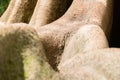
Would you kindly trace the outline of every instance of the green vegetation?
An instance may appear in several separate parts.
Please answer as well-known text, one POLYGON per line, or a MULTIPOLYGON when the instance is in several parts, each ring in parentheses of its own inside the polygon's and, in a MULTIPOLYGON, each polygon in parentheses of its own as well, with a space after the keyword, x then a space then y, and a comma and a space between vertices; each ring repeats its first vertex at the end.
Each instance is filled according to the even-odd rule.
POLYGON ((0 0, 0 16, 1 16, 7 7, 9 3, 10 0, 0 0))

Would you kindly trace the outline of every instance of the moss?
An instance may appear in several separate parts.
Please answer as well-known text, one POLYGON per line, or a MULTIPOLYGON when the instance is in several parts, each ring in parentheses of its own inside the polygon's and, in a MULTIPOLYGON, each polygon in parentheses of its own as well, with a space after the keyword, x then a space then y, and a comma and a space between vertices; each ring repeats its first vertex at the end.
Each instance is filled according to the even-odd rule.
POLYGON ((37 41, 34 37, 33 35, 37 35, 32 33, 34 32, 31 33, 31 31, 27 31, 21 30, 18 28, 18 29, 12 32, 12 29, 11 31, 7 30, 9 31, 6 30, 5 32, 3 31, 1 31, 0 44, 0 57, 2 60, 0 61, 0 65, 3 65, 1 66, 0 67, 0 80, 23 80, 25 79, 24 74, 25 70, 24 72, 24 66, 25 64, 23 62, 24 58, 22 54, 25 48, 26 50, 26 47, 31 46, 33 45, 30 43, 36 43, 37 45, 36 41, 37 41))
POLYGON ((58 80, 56 76, 57 72, 54 71, 48 63, 45 55, 44 50, 37 34, 35 31, 35 30, 28 28, 14 28, 8 27, 10 28, 0 29, 0 62, 0 80, 58 80), (55 79, 52 78, 56 77, 55 78, 55 79))

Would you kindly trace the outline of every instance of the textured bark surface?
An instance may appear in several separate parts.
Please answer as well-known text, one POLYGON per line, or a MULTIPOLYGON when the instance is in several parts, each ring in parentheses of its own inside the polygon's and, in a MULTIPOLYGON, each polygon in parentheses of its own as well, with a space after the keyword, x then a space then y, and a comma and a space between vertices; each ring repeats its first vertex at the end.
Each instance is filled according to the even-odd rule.
POLYGON ((49 23, 56 20, 57 19, 63 15, 66 11, 72 2, 74 0, 38 0, 37 5, 36 5, 34 13, 31 19, 30 24, 36 27, 39 27, 49 23))
POLYGON ((74 56, 63 64, 64 65, 60 66, 61 72, 60 71, 61 77, 61 79, 64 80, 119 80, 120 78, 120 63, 119 65, 120 60, 119 55, 120 57, 120 49, 110 48, 112 49, 107 48, 105 49, 103 49, 91 51, 87 53, 83 54, 79 54, 78 52, 78 54, 74 56))
POLYGON ((70 59, 74 56, 78 54, 82 54, 87 52, 92 51, 99 49, 108 48, 108 43, 104 33, 100 27, 95 25, 84 25, 86 26, 82 26, 73 36, 73 37, 70 38, 68 45, 67 44, 64 50, 64 54, 63 52, 62 59, 60 65, 70 59), (90 34, 87 34, 88 33, 90 34))
POLYGON ((10 5, 0 19, 0 59, 1 57, 0 66, 0 80, 119 80, 120 76, 119 67, 120 67, 119 60, 120 51, 119 48, 109 48, 108 41, 110 34, 111 27, 112 21, 112 16, 113 0, 11 0, 10 5), (25 23, 19 23, 23 21, 25 23))
MULTIPOLYGON (((72 37, 75 32, 81 27, 85 25, 88 25, 93 24, 97 25, 103 29, 107 36, 110 36, 106 34, 109 34, 110 29, 109 23, 111 22, 111 18, 110 20, 109 17, 106 17, 112 15, 112 10, 108 10, 109 5, 110 6, 112 7, 112 3, 111 0, 108 3, 107 0, 103 1, 99 2, 101 1, 92 0, 88 1, 84 0, 82 1, 78 0, 74 0, 71 5, 67 12, 59 19, 56 21, 52 23, 47 25, 40 28, 37 28, 37 32, 39 32, 40 37, 43 44, 45 46, 46 54, 48 57, 50 64, 54 67, 56 67, 59 62, 60 58, 60 56, 62 53, 65 45, 67 45, 69 41, 70 37, 72 37), (106 25, 107 26, 103 25, 106 21, 106 25), (105 19, 104 23, 101 22, 105 19), (98 11, 100 11, 100 14, 98 14, 98 11), (96 6, 91 4, 96 4, 96 6), (107 16, 103 15, 106 14, 107 16), (78 7, 80 6, 81 8, 78 7), (92 10, 91 8, 92 6, 92 10), (109 29, 107 29, 108 27, 109 29)), ((87 32, 86 34, 88 34, 87 32)))
POLYGON ((11 0, 9 5, 7 9, 3 15, 2 16, 0 20, 0 21, 10 23, 17 23, 21 22, 28 23, 29 22, 31 17, 34 10, 34 8, 36 4, 37 0, 11 0))

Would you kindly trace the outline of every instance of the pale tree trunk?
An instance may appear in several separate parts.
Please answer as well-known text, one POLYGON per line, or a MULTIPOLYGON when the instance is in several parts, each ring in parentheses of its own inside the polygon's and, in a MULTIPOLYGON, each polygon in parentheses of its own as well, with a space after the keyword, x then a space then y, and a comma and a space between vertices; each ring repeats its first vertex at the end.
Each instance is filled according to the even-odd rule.
POLYGON ((49 23, 57 19, 63 15, 66 11, 70 5, 72 1, 73 0, 38 0, 34 13, 31 19, 30 24, 34 26, 39 27, 49 23))
POLYGON ((10 23, 16 23, 23 22, 28 23, 31 17, 34 10, 34 8, 36 4, 37 0, 11 0, 9 5, 7 9, 3 15, 1 17, 0 21, 10 23))
POLYGON ((107 38, 109 38, 109 33, 111 28, 112 14, 112 10, 113 4, 112 0, 72 0, 58 0, 16 0, 12 0, 8 8, 1 18, 0 29, 0 59, 1 57, 0 66, 0 79, 3 80, 82 80, 80 79, 87 80, 115 80, 119 80, 120 73, 118 71, 120 70, 120 66, 118 62, 120 61, 118 57, 120 53, 119 49, 113 49, 109 48, 107 38), (21 22, 29 23, 27 24, 19 23, 21 22), (9 24, 11 23, 18 23, 16 24, 9 24), (50 22, 55 21, 52 23, 50 22), (4 23, 1 22, 6 22, 4 23), (62 54, 62 59, 61 57, 62 54))
POLYGON ((63 17, 65 20, 66 21, 73 21, 71 22, 75 21, 73 22, 77 21, 83 24, 83 23, 86 24, 95 24, 100 26, 103 30, 107 36, 108 37, 111 25, 112 17, 113 1, 111 0, 97 0, 99 1, 95 0, 74 0, 70 8, 67 12, 63 17), (109 26, 109 30, 108 28, 109 26))
MULTIPOLYGON (((102 2, 95 0, 88 0, 90 1, 84 0, 74 0, 71 5, 67 12, 59 19, 53 23, 36 29, 39 34, 42 42, 45 47, 46 53, 50 63, 53 67, 56 67, 59 62, 60 57, 59 57, 63 51, 65 45, 67 45, 69 41, 70 37, 72 37, 76 32, 79 28, 84 27, 84 25, 90 25, 92 24, 102 28, 106 34, 108 36, 110 29, 111 19, 108 18, 112 18, 112 11, 113 10, 108 8, 112 8, 112 0, 108 1, 106 0, 100 1, 102 2), (107 17, 107 16, 111 16, 111 17, 107 17), (53 62, 56 61, 55 63, 53 62), (105 25, 103 25, 104 23, 105 25), (93 4, 95 5, 92 5, 93 4), (105 23, 106 21, 106 24, 105 23), (53 49, 50 49, 51 48, 53 49), (59 60, 56 60, 57 59, 59 60)), ((98 45, 100 45, 99 43, 98 45)))
POLYGON ((14 3, 15 5, 15 0, 11 0, 7 9, 2 16, 1 15, 0 21, 6 22, 11 13, 11 12, 13 8, 14 3))
POLYGON ((3 15, 2 14, 1 21, 9 23, 17 23, 21 22, 28 23, 30 20, 30 24, 33 24, 35 26, 41 26, 51 22, 55 20, 64 14, 67 9, 70 5, 72 1, 73 0, 67 1, 69 0, 61 0, 63 1, 56 0, 52 1, 54 0, 11 0, 11 1, 7 9, 3 15), (34 11, 33 17, 32 15, 33 11, 34 11), (31 15, 32 16, 32 20, 31 17, 31 15), (37 3, 37 5, 35 4, 37 3), (35 7, 35 11, 34 9, 35 7), (36 5, 36 8, 35 6, 36 5))

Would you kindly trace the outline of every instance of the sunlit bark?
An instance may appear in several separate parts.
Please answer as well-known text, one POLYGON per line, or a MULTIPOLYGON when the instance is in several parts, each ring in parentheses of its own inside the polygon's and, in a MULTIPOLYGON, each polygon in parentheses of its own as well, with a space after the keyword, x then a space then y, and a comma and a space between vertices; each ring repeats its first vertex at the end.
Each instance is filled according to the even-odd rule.
POLYGON ((1 57, 0 65, 1 63, 0 70, 0 79, 7 80, 11 80, 15 79, 15 78, 10 76, 16 76, 16 80, 20 80, 21 78, 24 80, 63 80, 75 80, 82 79, 87 80, 92 79, 90 80, 102 78, 101 80, 119 80, 120 73, 116 71, 120 71, 118 55, 120 56, 119 49, 113 49, 109 47, 107 39, 109 39, 109 33, 111 28, 112 14, 112 10, 113 4, 112 0, 72 0, 58 0, 16 0, 12 0, 8 8, 1 18, 0 27, 0 59, 1 57), (9 68, 8 65, 13 66, 12 64, 17 64, 13 70, 13 68, 9 68), (27 24, 19 23, 21 22, 29 23, 27 24), (18 67, 19 62, 22 64, 18 67), (5 66, 1 64, 6 63, 5 66), (16 24, 10 24, 14 22, 16 24), (14 72, 17 70, 18 73, 14 72), (14 74, 9 74, 12 72, 14 74), (19 75, 19 71, 20 73, 22 75, 19 75), (17 61, 16 59, 17 56, 17 61))
POLYGON ((17 23, 21 22, 28 23, 31 17, 34 10, 34 8, 36 4, 37 0, 11 0, 9 5, 7 9, 3 15, 1 17, 0 21, 8 23, 17 23))

